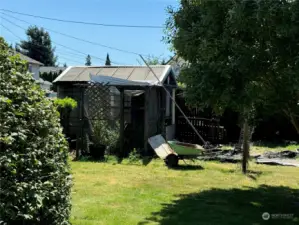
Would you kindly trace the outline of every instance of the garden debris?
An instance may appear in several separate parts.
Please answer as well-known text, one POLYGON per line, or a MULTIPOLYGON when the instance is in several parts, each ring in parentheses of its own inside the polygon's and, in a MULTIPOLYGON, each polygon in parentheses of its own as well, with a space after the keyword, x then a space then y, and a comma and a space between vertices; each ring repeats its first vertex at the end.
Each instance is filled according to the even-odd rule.
MULTIPOLYGON (((295 151, 283 150, 285 151, 277 152, 266 152, 263 154, 253 154, 252 153, 251 158, 255 158, 257 163, 266 164, 271 164, 287 166, 294 166, 299 167, 299 161, 294 159, 295 158, 299 155, 299 150, 295 151)), ((210 161, 216 160, 216 161, 233 163, 237 163, 241 161, 242 160, 242 156, 240 152, 239 151, 229 150, 214 149, 212 150, 204 150, 203 155, 198 157, 199 160, 210 161)))
POLYGON ((256 161, 256 163, 261 164, 277 165, 288 166, 292 166, 299 167, 299 161, 297 160, 284 159, 276 158, 266 159, 268 158, 258 158, 256 161))
POLYGON ((292 166, 299 167, 299 161, 294 159, 295 158, 298 156, 299 156, 299 150, 295 151, 283 150, 285 151, 277 152, 270 152, 272 151, 266 152, 262 155, 256 158, 256 163, 263 164, 273 165, 292 166))
POLYGON ((212 150, 204 151, 203 155, 198 157, 199 160, 210 161, 217 160, 215 161, 225 162, 236 163, 241 161, 242 157, 239 153, 233 150, 228 150, 214 149, 212 150))
POLYGON ((285 150, 286 151, 276 152, 266 152, 260 157, 267 158, 294 158, 298 155, 299 157, 299 153, 297 149, 297 152, 293 151, 285 150))

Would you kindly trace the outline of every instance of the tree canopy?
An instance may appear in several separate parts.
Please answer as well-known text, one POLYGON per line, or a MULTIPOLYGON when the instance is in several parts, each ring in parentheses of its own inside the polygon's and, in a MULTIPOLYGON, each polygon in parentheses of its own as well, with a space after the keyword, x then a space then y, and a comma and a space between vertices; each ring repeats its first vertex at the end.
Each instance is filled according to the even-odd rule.
POLYGON ((110 58, 108 53, 107 53, 105 65, 108 66, 112 65, 111 64, 110 58))
POLYGON ((181 0, 180 7, 175 11, 172 7, 168 9, 170 16, 167 22, 166 41, 172 45, 178 56, 189 62, 188 66, 182 69, 180 77, 186 86, 186 99, 188 103, 194 106, 204 107, 209 106, 220 115, 225 109, 230 108, 242 114, 243 118, 250 119, 252 110, 257 108, 270 111, 288 111, 288 116, 292 115, 295 121, 299 91, 299 59, 298 55, 299 49, 299 1, 277 0, 265 0, 261 1, 251 0, 221 0, 217 1, 203 0, 181 0))
POLYGON ((91 64, 91 56, 88 54, 86 58, 85 66, 86 65, 87 66, 91 66, 92 62, 91 64))
POLYGON ((21 53, 42 63, 46 66, 55 66, 57 60, 57 56, 54 55, 55 49, 56 48, 52 47, 52 42, 49 33, 42 28, 38 28, 37 26, 31 26, 27 29, 26 33, 28 40, 26 41, 22 41, 18 46, 20 47, 16 47, 21 53))
POLYGON ((144 60, 150 65, 164 65, 166 64, 165 59, 157 56, 149 55, 151 56, 149 56, 144 60))
POLYGON ((257 1, 253 0, 243 1, 224 0, 214 1, 204 0, 192 1, 182 0, 179 10, 169 9, 170 17, 167 23, 167 41, 172 44, 178 55, 191 64, 182 70, 181 77, 186 85, 186 91, 187 101, 191 104, 199 106, 212 106, 216 112, 221 113, 228 107, 243 113, 244 108, 250 109, 253 105, 275 106, 275 101, 279 107, 275 109, 281 108, 281 104, 286 105, 286 97, 292 97, 292 106, 297 106, 298 92, 298 76, 299 26, 299 1, 272 0, 257 1))

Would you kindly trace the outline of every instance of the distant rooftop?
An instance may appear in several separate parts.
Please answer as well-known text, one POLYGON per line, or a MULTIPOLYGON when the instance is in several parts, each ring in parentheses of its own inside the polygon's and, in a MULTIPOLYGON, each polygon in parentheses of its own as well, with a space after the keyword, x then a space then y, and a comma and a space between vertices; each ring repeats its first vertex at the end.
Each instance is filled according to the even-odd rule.
POLYGON ((18 54, 22 60, 26 61, 31 64, 33 64, 40 65, 40 66, 44 65, 44 64, 27 56, 19 52, 14 51, 13 55, 14 54, 18 54))
POLYGON ((40 69, 40 73, 51 73, 49 72, 56 73, 60 73, 60 71, 62 72, 68 67, 55 67, 45 66, 41 66, 40 69))

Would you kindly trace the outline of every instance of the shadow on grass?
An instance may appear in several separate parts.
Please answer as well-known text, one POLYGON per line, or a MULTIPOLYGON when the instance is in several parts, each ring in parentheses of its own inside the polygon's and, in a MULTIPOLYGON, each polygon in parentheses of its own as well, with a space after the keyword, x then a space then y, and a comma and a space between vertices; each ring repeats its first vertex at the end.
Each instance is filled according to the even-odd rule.
POLYGON ((146 166, 147 165, 152 161, 153 157, 149 156, 146 156, 142 157, 142 164, 146 166))
POLYGON ((260 225, 265 224, 284 225, 299 224, 299 190, 280 186, 269 186, 263 185, 256 188, 246 187, 246 189, 215 189, 184 195, 176 196, 180 199, 174 201, 170 204, 164 204, 161 211, 152 213, 152 215, 137 225, 143 225, 155 223, 162 225, 191 225, 195 224, 212 225, 244 225, 260 225), (272 214, 284 214, 287 218, 282 219, 270 217, 270 220, 263 220, 261 215, 265 212, 272 214))
MULTIPOLYGON (((257 180, 262 174, 264 174, 263 172, 259 171, 248 170, 246 176, 251 179, 253 180, 257 180)), ((225 170, 222 172, 229 173, 240 173, 240 170, 225 170)))
POLYGON ((257 178, 259 178, 263 173, 260 171, 256 171, 248 170, 246 176, 251 179, 253 180, 257 180, 257 178))
POLYGON ((177 170, 203 170, 204 168, 202 166, 198 165, 179 165, 170 169, 177 170))

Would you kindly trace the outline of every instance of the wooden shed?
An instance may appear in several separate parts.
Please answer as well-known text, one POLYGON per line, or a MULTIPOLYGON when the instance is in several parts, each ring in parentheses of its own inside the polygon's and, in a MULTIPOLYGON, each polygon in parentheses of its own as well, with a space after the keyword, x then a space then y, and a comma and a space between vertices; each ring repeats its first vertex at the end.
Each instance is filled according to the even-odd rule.
POLYGON ((169 94, 175 97, 175 90, 177 86, 172 67, 168 65, 156 65, 151 67, 155 74, 146 66, 91 66, 69 67, 61 74, 57 78, 54 82, 57 86, 57 94, 58 98, 70 97, 75 99, 78 103, 78 107, 71 112, 70 120, 67 125, 69 133, 66 135, 79 137, 83 135, 82 129, 90 129, 90 123, 99 114, 103 117, 112 121, 120 121, 120 147, 123 151, 125 139, 129 141, 129 148, 140 148, 144 149, 144 153, 148 155, 148 138, 157 134, 161 134, 167 139, 173 139, 175 132, 175 106, 170 99, 169 94), (168 95, 161 84, 168 89, 168 95))

